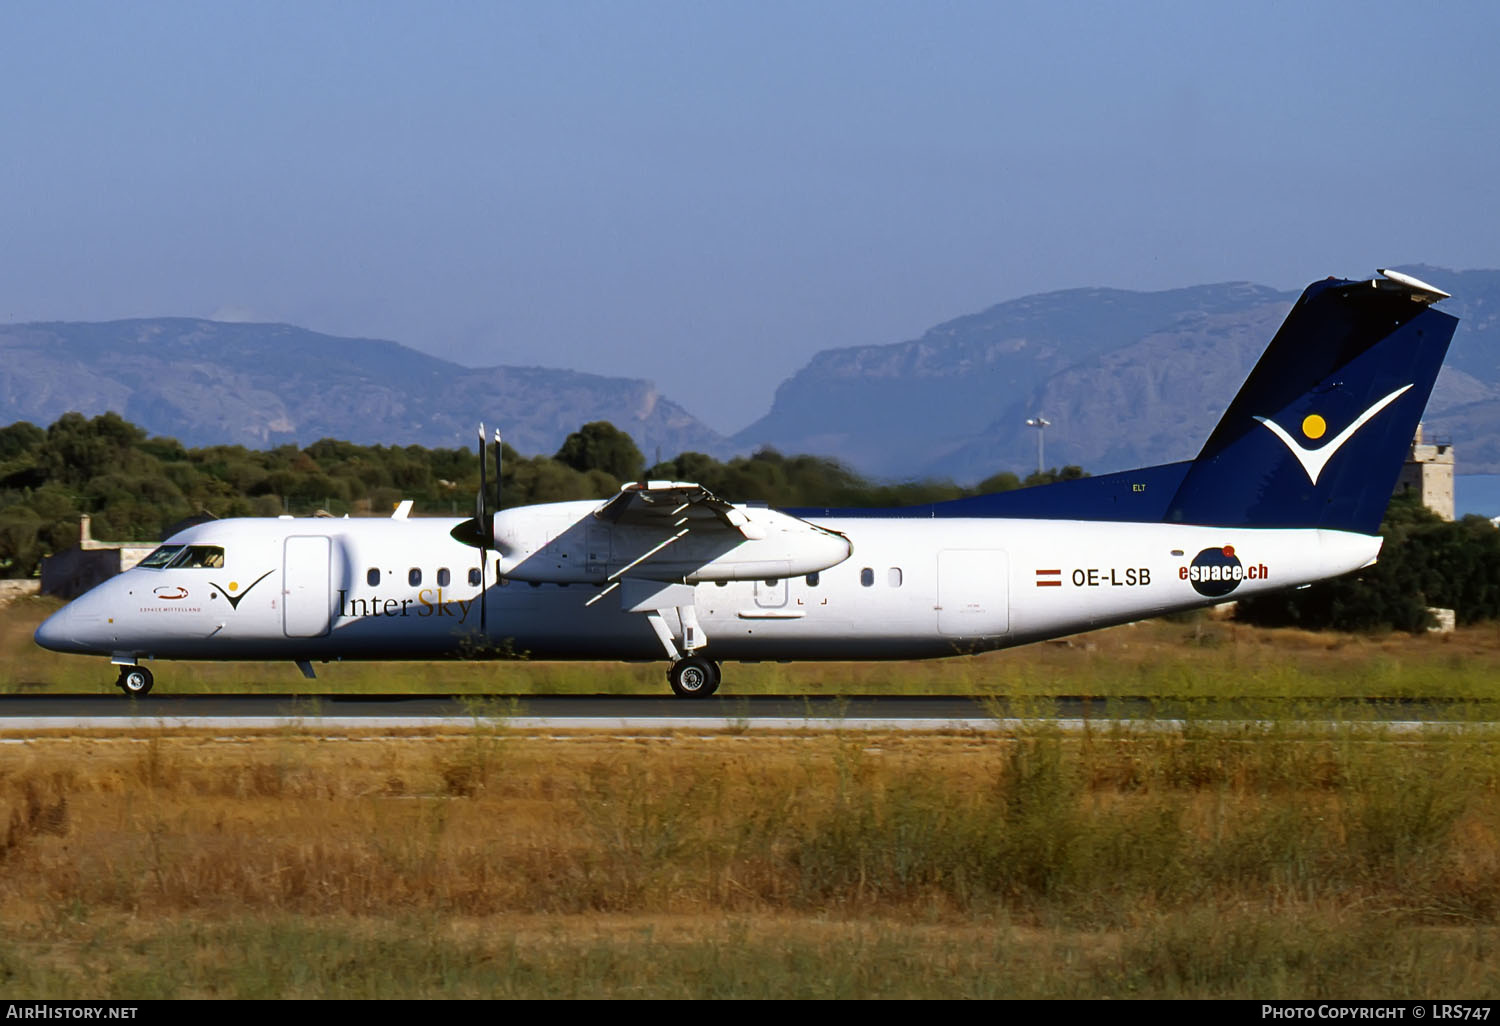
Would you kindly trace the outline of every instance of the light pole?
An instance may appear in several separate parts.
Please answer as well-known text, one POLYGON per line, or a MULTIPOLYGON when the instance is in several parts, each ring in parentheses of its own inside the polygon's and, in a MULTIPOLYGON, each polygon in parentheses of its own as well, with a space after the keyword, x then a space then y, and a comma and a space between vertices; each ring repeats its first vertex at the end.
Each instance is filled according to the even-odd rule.
POLYGON ((1052 424, 1039 413, 1036 417, 1026 420, 1027 426, 1036 428, 1038 432, 1038 457, 1037 472, 1039 476, 1044 472, 1044 444, 1043 440, 1045 428, 1052 424))

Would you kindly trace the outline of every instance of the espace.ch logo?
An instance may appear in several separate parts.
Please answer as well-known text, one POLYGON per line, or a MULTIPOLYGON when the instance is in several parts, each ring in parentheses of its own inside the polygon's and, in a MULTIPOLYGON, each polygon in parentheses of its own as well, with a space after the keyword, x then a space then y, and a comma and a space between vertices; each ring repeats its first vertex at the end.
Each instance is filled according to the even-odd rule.
POLYGON ((1179 578, 1190 582, 1195 591, 1206 597, 1221 597, 1230 593, 1244 580, 1266 580, 1270 576, 1266 564, 1243 566, 1232 545, 1222 547, 1205 549, 1199 552, 1188 565, 1179 567, 1179 578))

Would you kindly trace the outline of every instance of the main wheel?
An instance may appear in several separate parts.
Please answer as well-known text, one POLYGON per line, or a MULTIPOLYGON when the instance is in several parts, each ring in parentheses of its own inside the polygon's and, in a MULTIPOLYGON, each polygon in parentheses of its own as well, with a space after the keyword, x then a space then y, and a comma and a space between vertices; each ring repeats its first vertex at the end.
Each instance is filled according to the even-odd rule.
POLYGON ((128 697, 140 697, 149 693, 154 683, 154 677, 148 669, 138 666, 126 666, 121 669, 120 675, 116 683, 128 697))
POLYGON ((668 679, 674 693, 680 697, 701 698, 710 696, 717 690, 721 677, 718 665, 713 661, 697 656, 689 656, 674 663, 668 671, 668 679))

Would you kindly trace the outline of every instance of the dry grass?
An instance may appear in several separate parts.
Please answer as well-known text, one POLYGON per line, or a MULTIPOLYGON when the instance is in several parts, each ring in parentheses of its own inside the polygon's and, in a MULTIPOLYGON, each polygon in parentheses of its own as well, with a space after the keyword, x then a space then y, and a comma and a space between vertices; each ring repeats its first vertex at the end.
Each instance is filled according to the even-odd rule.
POLYGON ((1500 897, 1500 742, 1475 736, 1384 739, 1357 732, 1311 740, 1270 725, 1251 738, 1191 728, 1152 737, 775 736, 521 737, 496 728, 433 738, 315 736, 290 729, 254 739, 180 735, 29 740, 0 747, 0 981, 8 996, 137 997, 1103 996, 1384 997, 1493 992, 1500 897))

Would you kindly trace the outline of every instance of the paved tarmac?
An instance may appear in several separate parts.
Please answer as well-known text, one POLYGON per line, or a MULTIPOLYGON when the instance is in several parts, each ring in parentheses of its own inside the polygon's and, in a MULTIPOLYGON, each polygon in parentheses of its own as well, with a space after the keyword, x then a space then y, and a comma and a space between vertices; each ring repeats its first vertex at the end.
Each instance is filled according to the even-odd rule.
POLYGON ((1066 698, 1016 701, 959 696, 716 696, 705 699, 681 699, 670 696, 575 695, 561 696, 509 695, 186 695, 156 694, 132 700, 116 694, 0 695, 0 733, 12 735, 75 730, 143 730, 169 728, 270 729, 296 726, 332 729, 460 729, 482 723, 524 730, 885 730, 1005 732, 1050 725, 1063 730, 1181 730, 1191 726, 1249 730, 1300 724, 1322 730, 1360 726, 1402 732, 1455 727, 1500 729, 1500 710, 1463 702, 1385 700, 1193 702, 1167 700, 1066 698))

